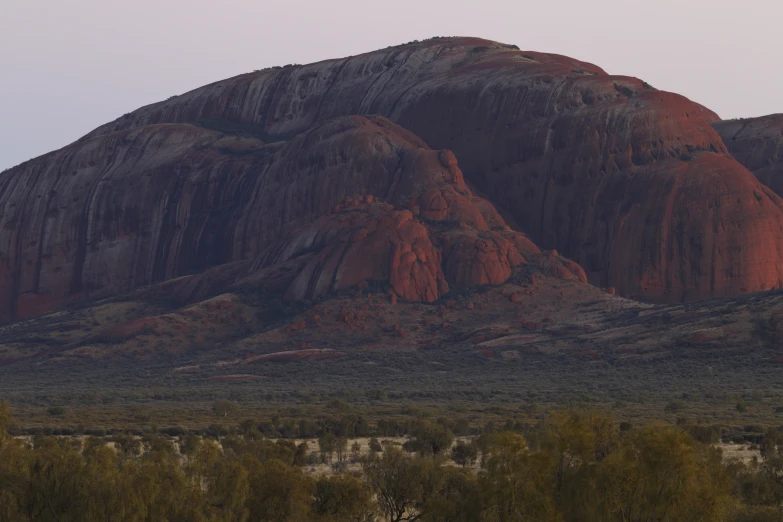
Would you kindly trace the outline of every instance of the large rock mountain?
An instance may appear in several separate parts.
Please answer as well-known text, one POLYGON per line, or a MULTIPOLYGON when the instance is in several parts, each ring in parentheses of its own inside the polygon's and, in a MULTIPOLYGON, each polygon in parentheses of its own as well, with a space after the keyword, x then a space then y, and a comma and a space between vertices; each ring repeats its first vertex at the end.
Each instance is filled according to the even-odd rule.
POLYGON ((479 39, 459 38, 431 40, 352 57, 304 66, 262 71, 222 81, 140 110, 96 130, 92 136, 119 129, 164 122, 194 122, 215 117, 251 126, 271 136, 291 136, 323 120, 346 114, 382 114, 419 135, 429 146, 454 150, 467 179, 513 216, 518 226, 545 248, 555 248, 581 263, 593 283, 617 288, 620 293, 654 301, 681 301, 777 287, 783 278, 780 237, 783 232, 781 202, 728 154, 722 140, 709 124, 719 119, 714 113, 676 94, 658 91, 638 79, 608 75, 596 66, 560 56, 519 51, 505 45, 479 39))
POLYGON ((415 43, 339 60, 260 71, 225 80, 135 111, 99 128, 72 145, 0 173, 0 321, 35 315, 69 302, 106 295, 189 274, 189 291, 206 295, 221 285, 252 284, 274 287, 292 300, 307 299, 369 280, 386 280, 399 298, 415 301, 439 300, 451 286, 500 284, 518 264, 534 263, 559 277, 585 279, 580 267, 555 253, 543 254, 534 243, 559 251, 581 263, 593 284, 616 287, 620 293, 652 301, 676 302, 778 287, 783 279, 783 201, 729 155, 713 124, 717 115, 679 95, 658 91, 637 79, 608 75, 598 67, 561 56, 519 51, 507 45, 471 38, 444 38, 415 43))

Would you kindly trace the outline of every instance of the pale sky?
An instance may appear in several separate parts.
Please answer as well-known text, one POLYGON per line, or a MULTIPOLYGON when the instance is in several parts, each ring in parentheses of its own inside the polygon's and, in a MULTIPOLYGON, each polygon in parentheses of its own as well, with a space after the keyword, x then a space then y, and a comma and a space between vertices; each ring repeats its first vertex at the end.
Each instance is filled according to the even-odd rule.
POLYGON ((269 66, 337 58, 433 36, 475 36, 517 45, 522 49, 563 54, 598 65, 610 73, 640 77, 659 89, 677 92, 703 104, 727 118, 783 112, 783 3, 779 0, 482 0, 287 0, 0 0, 0 170, 70 143, 96 127, 134 109, 221 79, 269 66))

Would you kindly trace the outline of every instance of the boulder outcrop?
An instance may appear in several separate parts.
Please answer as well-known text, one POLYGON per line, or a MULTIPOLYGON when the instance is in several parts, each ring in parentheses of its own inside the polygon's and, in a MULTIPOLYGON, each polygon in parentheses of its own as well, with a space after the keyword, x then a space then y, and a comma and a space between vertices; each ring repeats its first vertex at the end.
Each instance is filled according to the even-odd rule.
MULTIPOLYGON (((615 287, 619 294, 660 302, 676 302, 779 287, 783 281, 783 202, 731 156, 711 124, 719 120, 713 112, 677 94, 660 91, 639 79, 609 75, 597 66, 562 56, 517 50, 514 46, 473 38, 438 38, 338 60, 260 71, 217 82, 129 114, 92 132, 85 140, 133 128, 166 123, 197 123, 214 128, 242 129, 265 140, 288 139, 334 117, 357 114, 382 114, 421 137, 430 147, 453 150, 468 181, 511 217, 542 248, 557 249, 583 266, 592 284, 615 287)), ((420 203, 427 217, 461 213, 459 198, 431 192, 420 203)))

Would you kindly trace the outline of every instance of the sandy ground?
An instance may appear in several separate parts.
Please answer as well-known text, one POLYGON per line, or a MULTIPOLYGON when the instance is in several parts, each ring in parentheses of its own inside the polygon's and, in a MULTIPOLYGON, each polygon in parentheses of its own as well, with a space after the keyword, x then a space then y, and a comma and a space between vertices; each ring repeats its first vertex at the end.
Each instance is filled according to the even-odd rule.
POLYGON ((761 460, 761 455, 759 450, 754 449, 750 449, 750 446, 745 444, 725 443, 721 443, 717 445, 723 452, 723 456, 725 461, 734 460, 738 460, 746 464, 756 459, 761 460))

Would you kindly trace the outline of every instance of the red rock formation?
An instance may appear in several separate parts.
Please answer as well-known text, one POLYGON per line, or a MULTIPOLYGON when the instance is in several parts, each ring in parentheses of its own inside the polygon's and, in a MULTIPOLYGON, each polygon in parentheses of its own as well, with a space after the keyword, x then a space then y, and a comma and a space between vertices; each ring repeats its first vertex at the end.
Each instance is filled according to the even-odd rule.
POLYGON ((783 114, 777 114, 764 117, 713 122, 713 126, 721 136, 731 155, 744 166, 753 172, 762 183, 769 187, 779 195, 783 195, 783 114))
POLYGON ((284 296, 293 301, 308 299, 350 287, 368 280, 388 281, 395 293, 406 300, 433 302, 449 290, 441 270, 440 254, 432 244, 426 227, 414 219, 408 210, 394 210, 391 205, 379 203, 364 204, 359 209, 347 211, 321 218, 286 241, 286 245, 275 258, 264 258, 264 264, 276 265, 292 260, 302 264, 284 296), (309 253, 306 260, 301 260, 304 253, 309 253))
MULTIPOLYGON (((334 119, 284 143, 267 144, 258 138, 229 136, 187 124, 164 124, 124 130, 84 140, 0 175, 0 322, 42 313, 68 302, 109 295, 195 272, 202 275, 172 282, 176 295, 202 297, 242 280, 282 291, 292 300, 307 299, 372 279, 388 281, 399 297, 415 301, 434 301, 449 289, 441 265, 439 237, 459 219, 470 234, 491 234, 490 228, 502 230, 516 248, 535 254, 539 251, 523 234, 505 230, 507 225, 490 204, 470 193, 452 152, 431 150, 416 136, 383 118, 347 117, 334 119), (413 210, 425 206, 426 224, 413 216, 413 210), (431 207, 434 201, 447 201, 449 207, 438 210, 431 207), (428 227, 436 229, 434 246, 428 227)), ((483 284, 485 280, 461 276, 452 278, 456 284, 483 284)), ((524 258, 506 248, 509 267, 520 263, 524 258)), ((506 270, 493 276, 492 283, 505 281, 511 273, 506 270)), ((483 259, 479 250, 459 254, 483 259)))
MULTIPOLYGON (((620 294, 664 302, 698 299, 777 287, 783 279, 783 255, 779 239, 783 230, 782 201, 764 189, 750 173, 729 156, 718 134, 709 125, 718 119, 714 113, 679 95, 658 91, 638 79, 608 75, 596 66, 560 56, 515 50, 502 44, 473 38, 445 38, 397 47, 353 57, 237 76, 141 109, 90 133, 90 138, 124 129, 168 122, 192 122, 249 129, 268 139, 291 136, 336 116, 350 114, 383 114, 419 135, 432 147, 454 150, 469 181, 486 193, 496 205, 505 209, 531 238, 545 248, 556 248, 584 266, 592 283, 615 287, 620 294)), ((424 201, 426 216, 450 214, 460 198, 432 193, 424 201)))
POLYGON ((258 285, 285 291, 285 298, 294 301, 310 299, 355 286, 365 281, 387 281, 393 290, 392 305, 398 296, 409 301, 432 302, 444 296, 451 285, 465 287, 502 284, 510 278, 514 267, 529 263, 555 277, 586 282, 584 272, 577 264, 554 253, 543 254, 521 233, 508 230, 491 230, 475 228, 464 223, 422 223, 409 210, 399 210, 386 203, 370 202, 343 209, 337 213, 323 217, 277 244, 273 245, 250 266, 243 269, 249 276, 239 279, 235 286, 258 285))
POLYGON ((513 267, 524 262, 524 258, 518 251, 513 243, 495 231, 486 234, 466 233, 458 233, 448 238, 445 248, 445 269, 449 280, 463 286, 480 285, 497 285, 503 283, 511 276, 513 267))

